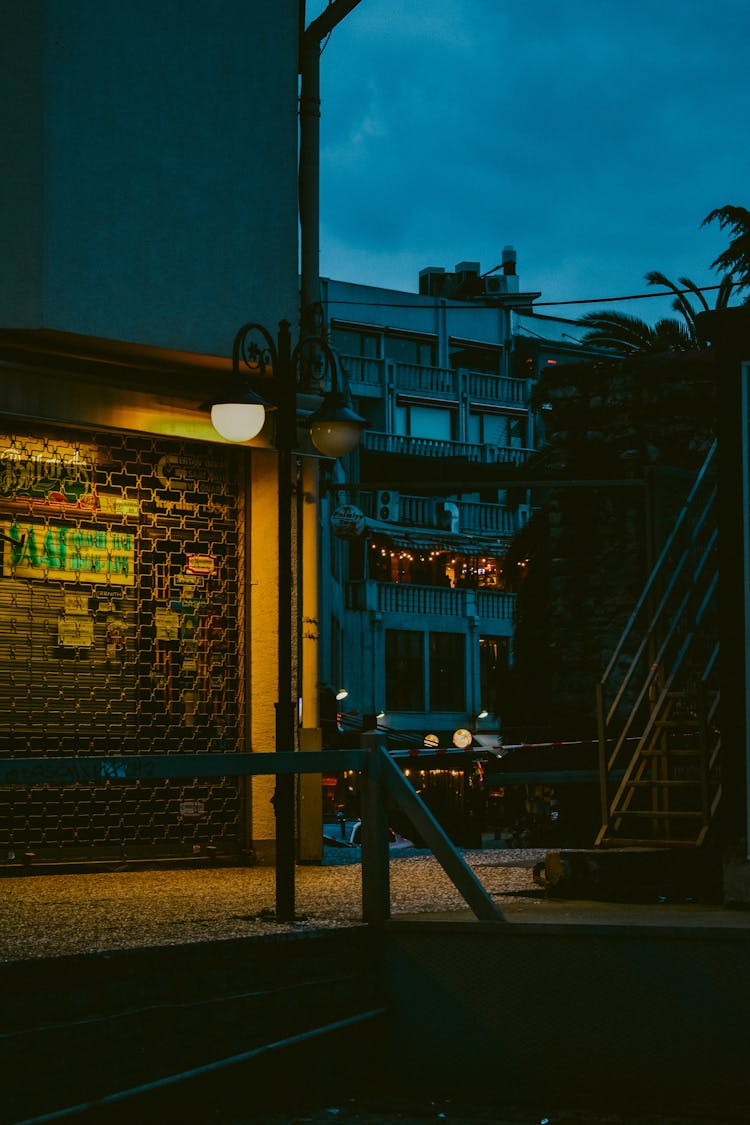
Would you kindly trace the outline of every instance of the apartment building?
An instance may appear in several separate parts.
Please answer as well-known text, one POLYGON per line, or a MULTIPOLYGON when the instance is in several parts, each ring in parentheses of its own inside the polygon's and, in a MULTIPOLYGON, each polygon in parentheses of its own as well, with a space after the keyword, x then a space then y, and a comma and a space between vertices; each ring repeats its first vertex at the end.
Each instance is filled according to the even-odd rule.
POLYGON ((542 366, 579 361, 595 353, 581 345, 582 332, 576 322, 539 313, 534 306, 541 294, 521 289, 513 247, 504 248, 501 265, 483 274, 478 262, 461 262, 451 271, 432 267, 420 271, 418 292, 409 293, 329 280, 321 285, 325 320, 355 409, 370 421, 358 451, 324 482, 321 503, 323 564, 321 673, 329 690, 349 693, 339 703, 339 725, 350 742, 355 731, 381 730, 389 745, 451 745, 456 729, 469 730, 476 744, 496 744, 502 732, 505 674, 513 660, 514 594, 504 576, 503 561, 510 542, 529 515, 531 498, 518 471, 544 440, 544 410, 533 405, 532 391, 542 366))

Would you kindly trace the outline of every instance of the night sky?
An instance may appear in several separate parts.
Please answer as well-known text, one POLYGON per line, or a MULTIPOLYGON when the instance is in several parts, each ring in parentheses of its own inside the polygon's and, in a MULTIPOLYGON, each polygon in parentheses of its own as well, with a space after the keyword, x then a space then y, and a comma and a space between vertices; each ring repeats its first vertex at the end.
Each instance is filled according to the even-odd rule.
MULTIPOLYGON (((729 203, 750 207, 750 98, 747 63, 750 9, 745 0, 370 0, 364 0, 330 35, 322 56, 321 193, 321 275, 413 291, 421 268, 479 260, 483 272, 499 264, 504 244, 516 246, 522 289, 542 291, 542 302, 648 293, 643 274, 656 268, 675 280, 686 275, 702 286, 719 281, 710 264, 728 241, 717 225, 700 229, 709 210, 729 203)), ((619 303, 616 308, 651 321, 670 313, 668 300, 652 299, 619 303)), ((586 306, 538 307, 549 314, 576 317, 586 306)), ((308 3, 308 22, 327 5, 320 0, 308 3)))

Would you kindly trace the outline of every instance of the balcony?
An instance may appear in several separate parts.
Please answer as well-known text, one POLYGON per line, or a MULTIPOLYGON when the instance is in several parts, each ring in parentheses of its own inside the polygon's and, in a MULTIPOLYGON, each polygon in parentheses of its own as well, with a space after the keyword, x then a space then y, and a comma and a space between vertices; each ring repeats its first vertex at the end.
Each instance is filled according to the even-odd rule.
POLYGON ((370 452, 411 458, 415 457, 449 459, 460 459, 477 464, 496 464, 521 465, 535 451, 530 448, 492 445, 392 434, 370 430, 365 430, 362 436, 361 447, 370 452))
MULTIPOLYGON (((512 536, 520 527, 518 509, 499 504, 460 500, 454 503, 458 511, 458 526, 450 529, 453 533, 503 538, 512 536)), ((446 531, 446 518, 442 500, 437 497, 424 497, 400 494, 398 498, 398 509, 393 524, 404 528, 446 531)), ((379 519, 376 492, 359 492, 358 505, 369 519, 379 519)))
POLYGON ((463 369, 432 367, 357 356, 340 355, 340 364, 353 394, 362 397, 382 397, 388 388, 398 392, 423 394, 450 401, 471 400, 524 409, 528 401, 530 381, 463 369))
POLYGON ((509 630, 513 620, 515 595, 504 592, 479 589, 420 586, 403 583, 380 583, 371 581, 351 581, 346 584, 346 609, 353 611, 371 611, 395 617, 414 616, 461 619, 479 619, 482 626, 504 623, 509 630))

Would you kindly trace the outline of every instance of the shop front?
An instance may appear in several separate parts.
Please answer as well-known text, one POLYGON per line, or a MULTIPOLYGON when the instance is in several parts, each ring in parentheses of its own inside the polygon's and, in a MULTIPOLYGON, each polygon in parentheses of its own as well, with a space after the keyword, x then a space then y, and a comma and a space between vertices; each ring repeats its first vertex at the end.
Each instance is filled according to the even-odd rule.
MULTIPOLYGON (((247 674, 244 667, 246 540, 246 451, 225 445, 146 434, 27 421, 5 415, 0 426, 0 754, 15 759, 49 757, 83 764, 91 757, 245 750, 247 674)), ((240 855, 249 847, 246 796, 239 778, 195 782, 122 780, 103 765, 93 783, 88 772, 82 781, 8 786, 0 790, 0 865, 240 855)))

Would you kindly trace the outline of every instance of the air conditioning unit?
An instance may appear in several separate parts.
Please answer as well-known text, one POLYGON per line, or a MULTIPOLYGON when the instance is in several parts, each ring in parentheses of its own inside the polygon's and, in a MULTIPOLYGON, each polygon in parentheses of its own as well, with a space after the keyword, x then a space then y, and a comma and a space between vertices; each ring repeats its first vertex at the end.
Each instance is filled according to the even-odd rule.
POLYGON ((519 279, 517 275, 495 274, 483 278, 484 294, 487 296, 498 296, 512 294, 517 294, 519 291, 519 279))
POLYGON ((382 490, 377 492, 376 497, 376 518, 381 521, 397 522, 399 514, 399 493, 391 490, 382 490))
POLYGON ((492 296, 504 294, 508 293, 508 288, 507 279, 504 274, 497 274, 495 275, 490 275, 484 278, 484 290, 487 295, 492 296))

